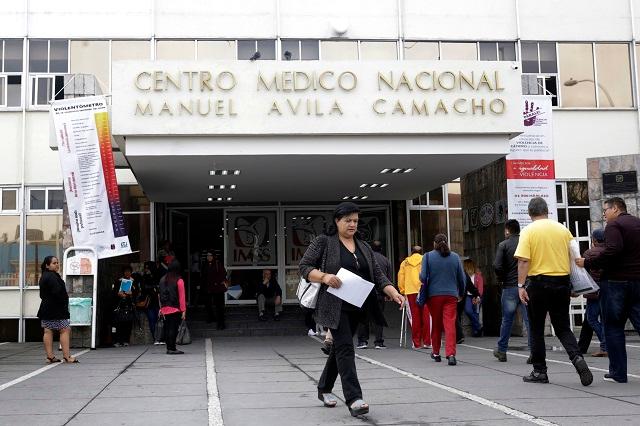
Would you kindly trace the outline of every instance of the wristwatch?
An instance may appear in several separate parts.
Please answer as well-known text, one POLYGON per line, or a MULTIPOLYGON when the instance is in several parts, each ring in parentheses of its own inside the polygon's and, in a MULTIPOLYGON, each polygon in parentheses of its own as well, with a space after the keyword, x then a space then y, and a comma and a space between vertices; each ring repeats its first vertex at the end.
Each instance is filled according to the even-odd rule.
POLYGON ((520 288, 525 288, 525 284, 518 283, 517 286, 520 290, 520 288))

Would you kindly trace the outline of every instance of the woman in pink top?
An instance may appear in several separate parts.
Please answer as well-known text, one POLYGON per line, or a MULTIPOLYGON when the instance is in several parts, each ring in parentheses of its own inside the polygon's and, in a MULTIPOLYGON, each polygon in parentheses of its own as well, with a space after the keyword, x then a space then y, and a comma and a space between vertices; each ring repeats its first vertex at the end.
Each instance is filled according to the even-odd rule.
POLYGON ((160 279, 159 286, 160 314, 165 317, 166 343, 167 354, 175 355, 185 353, 176 349, 176 339, 179 325, 181 321, 186 319, 186 308, 185 287, 184 282, 180 276, 180 265, 178 261, 174 259, 169 265, 167 273, 160 279))
POLYGON ((464 311, 471 321, 472 325, 473 337, 482 337, 482 326, 479 315, 484 287, 484 280, 480 270, 472 260, 468 258, 463 263, 463 268, 471 280, 472 284, 478 289, 479 296, 475 297, 470 293, 467 293, 465 300, 464 311))

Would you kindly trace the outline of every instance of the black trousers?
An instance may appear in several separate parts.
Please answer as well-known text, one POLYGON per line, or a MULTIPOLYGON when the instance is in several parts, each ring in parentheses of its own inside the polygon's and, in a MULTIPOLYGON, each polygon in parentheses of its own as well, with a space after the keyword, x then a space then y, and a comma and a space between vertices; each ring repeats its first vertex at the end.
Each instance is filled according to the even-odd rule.
POLYGON ((568 277, 555 277, 537 276, 535 280, 531 280, 527 288, 527 292, 529 297, 528 310, 531 338, 531 353, 534 370, 540 372, 547 372, 544 334, 545 320, 548 313, 556 335, 565 349, 569 357, 573 361, 575 357, 581 355, 576 338, 570 327, 569 315, 570 287, 568 277))
POLYGON ((121 344, 125 343, 129 343, 132 329, 132 321, 126 321, 124 322, 120 322, 116 323, 116 332, 115 334, 116 342, 121 344))
POLYGON ((178 329, 181 322, 181 312, 178 312, 166 315, 165 316, 165 322, 166 350, 176 350, 176 341, 178 329))
POLYGON ((305 316, 305 325, 308 330, 312 330, 315 331, 316 329, 316 323, 313 317, 314 311, 313 309, 305 308, 303 306, 302 310, 303 309, 305 316))
MULTIPOLYGON (((384 344, 383 330, 383 326, 377 324, 372 321, 365 315, 359 325, 358 334, 358 343, 368 343, 370 334, 370 328, 369 326, 371 322, 371 327, 375 336, 374 344, 384 344)), ((381 312, 384 312, 385 302, 383 298, 378 298, 377 302, 379 306, 381 312)))
POLYGON ((593 335, 593 329, 587 320, 585 315, 582 325, 580 336, 579 335, 578 345, 581 353, 584 354, 588 353, 590 345, 593 335))
POLYGON ((343 392, 347 405, 351 405, 355 401, 362 398, 362 392, 357 375, 355 360, 355 352, 353 342, 353 337, 357 330, 362 314, 360 311, 342 311, 337 329, 331 329, 333 340, 333 344, 328 358, 318 384, 318 391, 321 393, 328 393, 332 392, 336 380, 339 373, 341 379, 343 392))
POLYGON ((462 325, 462 317, 464 313, 464 308, 466 300, 466 297, 463 297, 461 301, 457 302, 457 307, 456 324, 455 322, 456 328, 456 341, 461 340, 459 339, 464 338, 464 331, 462 325))
POLYGON ((225 320, 225 293, 206 293, 205 304, 207 315, 208 321, 217 321, 219 327, 224 326, 225 320))

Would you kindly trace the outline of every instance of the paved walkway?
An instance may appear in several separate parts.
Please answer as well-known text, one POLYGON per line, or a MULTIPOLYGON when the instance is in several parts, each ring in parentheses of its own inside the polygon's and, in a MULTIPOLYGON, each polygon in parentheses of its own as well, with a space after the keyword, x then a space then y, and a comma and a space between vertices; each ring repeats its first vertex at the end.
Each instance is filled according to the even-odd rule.
MULTIPOLYGON (((550 385, 524 384, 520 378, 531 369, 525 364, 526 352, 514 350, 507 363, 500 363, 490 354, 496 338, 469 339, 458 348, 459 366, 452 367, 427 360, 427 352, 397 348, 397 339, 387 339, 387 350, 358 350, 358 370, 365 398, 371 405, 371 414, 353 419, 344 405, 331 409, 324 408, 316 398, 315 385, 326 358, 320 351, 318 342, 308 337, 250 338, 220 338, 213 340, 199 340, 183 348, 187 355, 172 357, 165 355, 163 346, 137 346, 89 351, 80 355, 78 365, 59 364, 42 368, 44 356, 39 344, 0 344, 0 425, 215 425, 223 421, 225 425, 412 425, 421 424, 518 425, 522 424, 601 425, 638 424, 640 413, 640 343, 629 342, 630 381, 625 385, 603 382, 602 375, 607 367, 607 359, 586 358, 594 372, 594 384, 586 388, 580 385, 577 375, 561 350, 551 351, 549 369, 550 385), (207 346, 213 349, 213 356, 207 356, 207 346)), ((514 338, 512 343, 517 349, 524 341, 514 338)), ((338 383, 336 394, 342 398, 338 383)), ((558 344, 553 338, 547 343, 558 344)))

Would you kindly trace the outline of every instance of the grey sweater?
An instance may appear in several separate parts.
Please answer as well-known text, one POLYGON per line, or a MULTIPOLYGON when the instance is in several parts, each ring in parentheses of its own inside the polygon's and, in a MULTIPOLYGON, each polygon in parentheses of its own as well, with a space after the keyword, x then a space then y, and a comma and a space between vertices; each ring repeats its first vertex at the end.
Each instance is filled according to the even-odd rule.
MULTIPOLYGON (((340 242, 337 234, 332 236, 322 235, 318 236, 311 242, 299 264, 300 275, 308 281, 308 275, 314 268, 330 274, 336 274, 341 267, 340 260, 340 242)), ((323 284, 320 289, 316 305, 315 320, 320 325, 334 329, 338 327, 341 312, 342 300, 332 294, 327 293, 327 286, 323 284)), ((382 271, 374 257, 373 251, 367 242, 356 239, 356 244, 366 258, 373 281, 378 291, 382 292, 383 288, 392 284, 382 271)))

